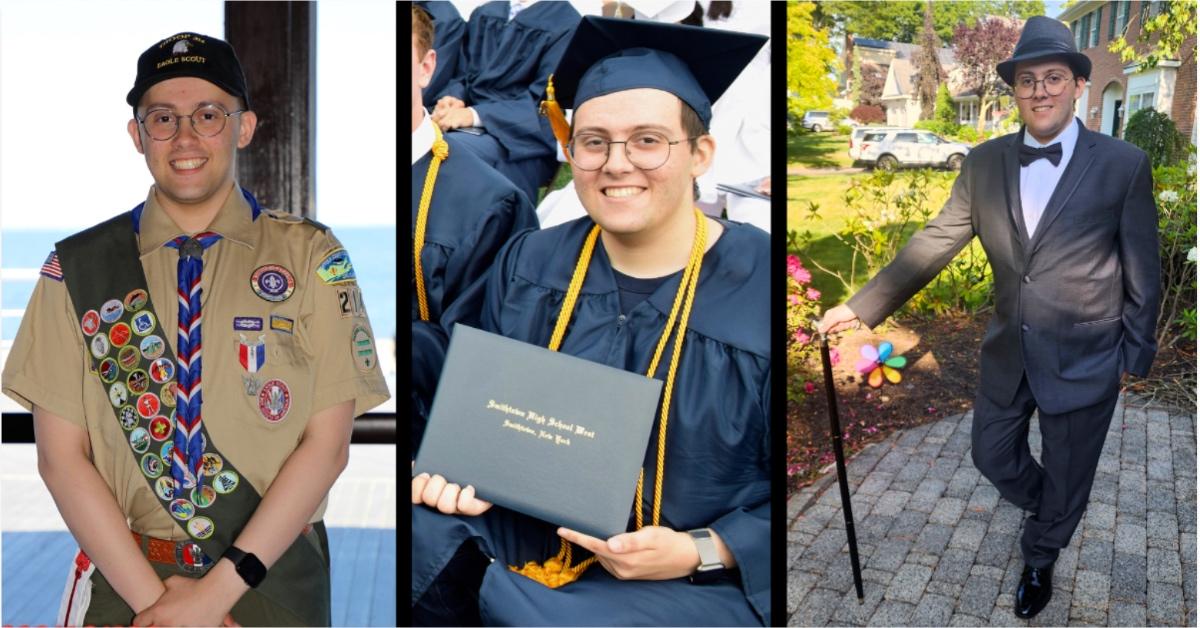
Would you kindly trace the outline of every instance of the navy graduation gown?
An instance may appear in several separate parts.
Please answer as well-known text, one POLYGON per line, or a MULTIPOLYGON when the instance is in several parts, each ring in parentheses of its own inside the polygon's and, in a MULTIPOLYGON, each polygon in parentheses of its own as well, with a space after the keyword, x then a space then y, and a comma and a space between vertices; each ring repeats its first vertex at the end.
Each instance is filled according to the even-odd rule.
MULTIPOLYGON (((770 622, 770 483, 769 424, 770 392, 769 236, 757 228, 725 222, 726 230, 705 257, 679 367, 668 427, 661 524, 676 530, 712 527, 737 558, 741 577, 707 585, 691 585, 686 578, 666 581, 619 581, 597 565, 586 571, 579 581, 554 590, 509 571, 506 566, 552 557, 559 548, 553 525, 496 506, 480 517, 449 517, 422 506, 412 507, 413 597, 414 604, 463 542, 473 539, 484 553, 496 559, 487 570, 479 595, 484 624, 746 625, 770 622)), ((482 322, 485 329, 545 347, 591 220, 584 218, 555 228, 519 235, 505 248, 489 276, 482 322)), ((649 298, 622 317, 611 265, 601 243, 597 246, 561 351, 627 370, 644 373, 666 321, 682 272, 664 282, 649 298)), ((652 507, 658 419, 645 456, 644 511, 648 519, 652 507)), ((657 377, 664 378, 670 361, 664 354, 657 377)))
POLYGON ((461 44, 466 32, 466 23, 452 3, 447 0, 422 0, 415 3, 431 15, 434 27, 434 47, 436 51, 437 64, 429 85, 423 90, 424 104, 431 111, 436 104, 436 94, 443 92, 450 81, 457 73, 461 44))
MULTIPOLYGON (((431 321, 421 321, 414 279, 411 302, 412 334, 412 433, 414 445, 419 442, 448 344, 448 334, 439 322, 443 316, 477 326, 485 285, 479 279, 487 273, 500 249, 515 233, 539 226, 533 208, 527 199, 511 182, 470 153, 452 145, 449 156, 440 166, 428 216, 421 258, 431 321)), ((411 228, 415 231, 419 203, 432 155, 428 153, 412 166, 411 228)))
POLYGON ((449 94, 456 97, 475 109, 487 131, 483 136, 452 133, 490 164, 510 179, 532 199, 536 197, 536 188, 547 183, 557 167, 555 139, 547 119, 538 113, 539 104, 544 97, 547 79, 557 65, 581 16, 568 2, 539 2, 519 12, 513 20, 508 20, 509 2, 496 1, 484 4, 472 11, 458 66, 458 73, 433 100, 449 94))

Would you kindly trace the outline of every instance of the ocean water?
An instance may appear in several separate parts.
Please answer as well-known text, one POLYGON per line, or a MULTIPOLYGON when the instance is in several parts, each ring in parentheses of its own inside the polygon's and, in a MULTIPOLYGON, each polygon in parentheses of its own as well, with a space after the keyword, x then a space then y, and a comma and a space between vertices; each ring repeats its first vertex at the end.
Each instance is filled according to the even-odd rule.
MULTIPOLYGON (((392 226, 352 227, 339 227, 331 225, 332 230, 350 254, 375 336, 380 339, 391 339, 397 336, 396 317, 396 231, 392 226)), ((6 229, 0 230, 0 334, 2 341, 15 338, 20 322, 20 311, 24 310, 30 298, 38 276, 38 271, 56 242, 78 230, 74 227, 66 230, 36 229, 26 230, 6 229)))

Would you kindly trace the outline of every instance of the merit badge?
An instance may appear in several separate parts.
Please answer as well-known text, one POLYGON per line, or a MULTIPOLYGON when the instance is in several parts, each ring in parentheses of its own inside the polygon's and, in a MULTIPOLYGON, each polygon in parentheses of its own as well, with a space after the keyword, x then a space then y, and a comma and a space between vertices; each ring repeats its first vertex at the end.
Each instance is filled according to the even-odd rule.
POLYGON ((139 397, 136 404, 137 410, 140 416, 144 418, 150 419, 154 417, 158 414, 161 405, 158 396, 152 393, 146 392, 139 397))
POLYGON ((174 498, 174 489, 173 480, 168 476, 166 477, 159 477, 154 484, 155 493, 161 500, 168 501, 174 498))
POLYGON ((262 331, 263 327, 263 323, 262 318, 256 317, 234 317, 233 322, 233 329, 239 331, 262 331))
POLYGON ((191 491, 191 500, 197 508, 205 508, 211 505, 215 500, 217 495, 214 489, 210 486, 198 486, 191 491))
POLYGON ((285 382, 277 379, 271 379, 264 383, 258 395, 258 403, 260 412, 268 422, 277 423, 285 418, 291 403, 290 392, 285 382))
POLYGON ((106 358, 99 364, 99 374, 102 381, 107 384, 113 383, 116 379, 119 371, 116 360, 110 357, 111 358, 106 358))
POLYGON ((155 453, 146 453, 141 460, 141 468, 143 473, 150 478, 157 478, 162 475, 163 469, 163 464, 160 458, 155 453))
POLYGON ((109 394, 110 400, 114 406, 118 408, 125 404, 128 399, 128 391, 123 382, 115 382, 109 389, 109 394))
POLYGON ((100 314, 95 310, 90 310, 85 313, 81 320, 81 329, 86 336, 91 336, 98 331, 100 324, 100 314))
POLYGON ((244 388, 248 396, 257 396, 262 386, 262 382, 255 378, 247 376, 242 376, 244 388))
POLYGON ((123 429, 127 431, 133 429, 138 423, 139 419, 135 409, 129 405, 124 405, 119 409, 118 414, 119 421, 123 429))
POLYGON ((358 370, 365 372, 369 371, 376 366, 377 362, 372 338, 366 327, 359 325, 355 325, 352 334, 351 348, 352 352, 352 356, 358 370))
POLYGON ((122 369, 129 371, 134 369, 140 360, 140 356, 136 347, 130 345, 121 348, 118 354, 118 361, 122 369))
POLYGON ((133 450, 139 454, 144 453, 148 450, 150 442, 150 437, 148 432, 145 428, 137 427, 129 434, 129 441, 133 450))
POLYGON ((175 373, 175 366, 173 362, 166 358, 157 358, 150 366, 150 378, 155 382, 161 384, 165 383, 171 380, 175 373))
POLYGON ((110 350, 111 346, 106 335, 102 334, 97 334, 92 338, 91 345, 91 353, 98 359, 103 358, 110 350))
POLYGON ((172 381, 162 388, 160 392, 160 396, 163 407, 174 408, 176 405, 176 393, 178 389, 178 385, 177 382, 172 381))
MULTIPOLYGON (((176 564, 185 572, 191 574, 200 574, 209 566, 214 562, 205 554, 200 546, 192 542, 184 542, 176 545, 176 564)), ((189 521, 189 533, 191 523, 189 521)), ((211 520, 209 524, 211 527, 211 520)))
POLYGON ((316 270, 318 276, 325 284, 335 284, 355 281, 356 277, 347 251, 339 247, 328 253, 316 270))
POLYGON ((131 372, 127 378, 127 383, 129 390, 132 394, 140 394, 144 393, 148 390, 150 382, 145 370, 138 369, 131 372))
POLYGON ((357 285, 349 285, 336 289, 340 312, 342 318, 361 317, 365 317, 366 313, 360 290, 357 285))
POLYGON ((244 335, 239 334, 240 339, 237 348, 238 361, 245 370, 250 373, 256 373, 264 366, 266 354, 265 339, 264 335, 259 335, 257 342, 249 342, 244 335))
POLYGON ((188 522, 187 527, 188 532, 193 538, 204 539, 211 537, 215 529, 213 522, 207 517, 200 516, 193 519, 188 522))
POLYGON ((156 441, 162 442, 171 435, 172 429, 172 423, 164 416, 159 415, 150 421, 149 430, 152 438, 156 441))
POLYGON ((270 315, 270 326, 272 330, 290 334, 292 334, 294 329, 294 323, 293 319, 275 315, 270 315))
POLYGON ((169 441, 162 444, 159 455, 165 466, 170 464, 173 451, 173 442, 169 441))
POLYGON ((155 324, 155 318, 152 312, 148 311, 138 312, 132 319, 131 322, 134 332, 141 336, 145 336, 149 334, 154 330, 155 324))
POLYGON ((201 464, 201 471, 204 476, 211 477, 216 476, 222 470, 223 464, 223 460, 218 454, 212 453, 206 453, 202 455, 201 464))
POLYGON ((142 289, 135 289, 126 296, 123 302, 125 308, 132 313, 142 309, 148 303, 148 295, 146 291, 142 289))
POLYGON ((102 321, 106 323, 113 323, 119 319, 123 314, 125 308, 121 301, 113 299, 104 303, 100 310, 99 314, 102 321))
POLYGON ((176 499, 171 502, 169 509, 172 516, 180 520, 188 520, 194 515, 195 509, 194 505, 186 499, 176 499))
POLYGON ((218 494, 229 494, 238 486, 239 478, 237 474, 231 470, 223 470, 215 477, 212 483, 218 494))
POLYGON ((251 279, 251 286, 254 292, 262 299, 273 302, 281 302, 290 297, 295 288, 295 281, 291 272, 282 266, 273 264, 269 264, 260 267, 253 272, 251 279))
POLYGON ((139 347, 143 357, 149 360, 153 360, 162 356, 165 351, 165 344, 162 338, 157 335, 151 335, 142 339, 139 347))
POLYGON ((128 324, 121 322, 112 326, 108 333, 110 343, 115 347, 123 347, 128 343, 131 336, 131 331, 128 324))

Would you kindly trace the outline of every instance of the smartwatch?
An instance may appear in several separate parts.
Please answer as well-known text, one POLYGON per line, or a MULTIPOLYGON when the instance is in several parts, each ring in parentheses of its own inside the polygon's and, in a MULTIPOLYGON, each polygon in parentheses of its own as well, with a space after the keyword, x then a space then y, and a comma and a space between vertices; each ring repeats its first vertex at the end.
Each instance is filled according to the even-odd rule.
POLYGON ((693 584, 701 584, 718 580, 725 572, 725 568, 720 559, 711 531, 706 528, 701 528, 687 531, 695 544, 702 562, 695 572, 688 577, 693 584))
POLYGON ((261 561, 252 553, 244 552, 231 544, 222 556, 234 564, 236 571, 250 588, 256 588, 266 576, 267 570, 261 561))

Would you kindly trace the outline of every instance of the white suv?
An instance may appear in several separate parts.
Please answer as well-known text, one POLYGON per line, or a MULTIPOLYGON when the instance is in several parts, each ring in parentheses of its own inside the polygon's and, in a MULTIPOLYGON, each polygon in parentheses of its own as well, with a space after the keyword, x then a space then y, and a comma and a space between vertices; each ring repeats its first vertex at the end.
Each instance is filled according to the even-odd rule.
POLYGON ((965 144, 946 140, 929 131, 917 130, 889 130, 866 134, 862 141, 858 159, 874 163, 875 167, 883 169, 894 169, 901 166, 942 166, 952 170, 959 169, 963 160, 971 148, 965 144))
POLYGON ((832 129, 833 125, 830 120, 828 111, 809 111, 804 114, 801 125, 811 131, 816 132, 832 129))

